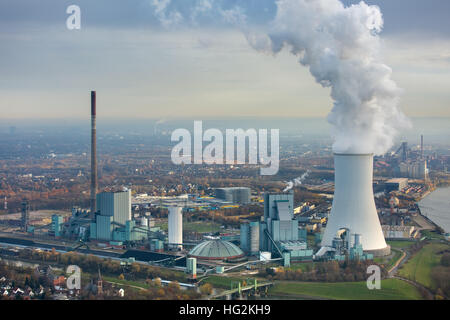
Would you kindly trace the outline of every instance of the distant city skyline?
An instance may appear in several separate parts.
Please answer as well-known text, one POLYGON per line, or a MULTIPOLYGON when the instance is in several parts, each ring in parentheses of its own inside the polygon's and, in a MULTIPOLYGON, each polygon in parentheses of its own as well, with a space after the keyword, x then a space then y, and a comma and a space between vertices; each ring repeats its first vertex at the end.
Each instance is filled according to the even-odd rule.
MULTIPOLYGON (((37 2, 5 0, 0 5, 0 40, 2 44, 0 55, 0 87, 2 119, 37 118, 87 118, 89 114, 90 90, 97 90, 98 113, 110 118, 142 118, 161 119, 186 118, 209 119, 244 117, 326 117, 332 106, 329 89, 325 89, 315 82, 309 71, 298 64, 295 57, 284 51, 275 57, 259 53, 250 47, 242 33, 231 25, 211 19, 164 29, 160 26, 150 1, 64 1, 46 0, 37 2), (80 5, 82 12, 81 31, 66 30, 66 8, 72 4, 80 5)), ((385 27, 381 35, 384 42, 383 59, 393 70, 393 78, 404 91, 401 102, 402 109, 410 117, 450 117, 450 23, 448 17, 450 6, 448 1, 382 0, 366 2, 379 5, 384 15, 385 27)), ((272 19, 275 9, 273 0, 251 1, 221 0, 222 5, 231 10, 241 7, 251 19, 247 23, 254 29, 262 28, 272 19)), ((184 13, 183 2, 173 0, 172 5, 180 5, 179 12, 184 13)), ((348 4, 360 1, 343 1, 348 4)))

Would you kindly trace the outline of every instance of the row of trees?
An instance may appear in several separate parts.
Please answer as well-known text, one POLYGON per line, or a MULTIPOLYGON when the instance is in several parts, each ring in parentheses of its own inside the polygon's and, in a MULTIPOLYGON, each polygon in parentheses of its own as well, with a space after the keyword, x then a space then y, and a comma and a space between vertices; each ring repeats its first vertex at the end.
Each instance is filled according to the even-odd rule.
POLYGON ((450 298, 450 252, 447 252, 442 255, 439 265, 434 267, 431 272, 431 276, 433 280, 437 285, 438 288, 436 292, 436 298, 441 299, 450 298))
MULTIPOLYGON (((102 258, 92 255, 84 255, 73 252, 63 253, 56 252, 54 249, 51 251, 42 251, 27 249, 23 249, 19 254, 19 258, 45 262, 53 262, 58 265, 68 266, 69 265, 78 265, 84 272, 93 273, 97 273, 99 269, 104 274, 114 276, 118 276, 124 272, 124 267, 120 265, 120 262, 109 259, 102 258)), ((129 266, 127 274, 131 279, 152 279, 158 277, 169 280, 185 281, 185 277, 184 273, 162 268, 134 263, 129 266)))
MULTIPOLYGON (((341 282, 364 281, 367 279, 367 267, 373 264, 373 261, 368 261, 348 260, 343 262, 333 261, 319 262, 309 265, 304 270, 298 269, 288 268, 276 271, 272 268, 268 268, 260 271, 259 275, 271 279, 280 280, 305 281, 341 282)), ((382 268, 382 276, 386 276, 386 271, 382 268)))
MULTIPOLYGON (((63 266, 74 265, 79 266, 85 276, 90 274, 96 275, 100 269, 102 276, 112 276, 122 280, 129 280, 141 282, 149 284, 146 290, 142 290, 130 288, 127 291, 126 299, 196 299, 200 298, 201 294, 193 290, 183 290, 180 288, 179 281, 186 281, 186 277, 184 273, 162 268, 134 263, 128 266, 122 266, 120 262, 109 259, 105 259, 90 255, 83 255, 72 252, 62 254, 54 250, 50 251, 42 251, 26 249, 20 252, 19 258, 45 262, 63 266), (166 287, 161 285, 160 278, 173 281, 166 287)), ((29 285, 45 284, 45 277, 36 279, 32 272, 21 278, 21 283, 29 285)), ((116 299, 118 295, 109 295, 97 296, 88 290, 84 290, 82 293, 82 299, 116 299)), ((203 288, 202 292, 209 292, 209 288, 203 288)))

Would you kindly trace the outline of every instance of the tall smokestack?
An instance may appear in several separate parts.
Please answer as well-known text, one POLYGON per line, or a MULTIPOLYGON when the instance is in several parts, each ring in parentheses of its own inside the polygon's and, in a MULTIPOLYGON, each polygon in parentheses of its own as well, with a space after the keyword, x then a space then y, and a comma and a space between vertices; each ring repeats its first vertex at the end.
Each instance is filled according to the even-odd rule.
POLYGON ((389 254, 391 248, 386 244, 375 205, 373 190, 373 154, 335 154, 335 188, 332 208, 323 237, 322 246, 331 247, 333 239, 340 228, 348 228, 351 234, 356 234, 361 235, 361 242, 363 250, 374 254, 374 256, 381 256, 389 254))
POLYGON ((421 135, 421 159, 425 158, 424 157, 424 148, 423 150, 424 144, 424 137, 425 136, 421 135))
POLYGON ((94 213, 96 210, 96 197, 98 185, 97 178, 97 160, 96 137, 96 92, 91 90, 91 192, 90 201, 91 213, 94 213))

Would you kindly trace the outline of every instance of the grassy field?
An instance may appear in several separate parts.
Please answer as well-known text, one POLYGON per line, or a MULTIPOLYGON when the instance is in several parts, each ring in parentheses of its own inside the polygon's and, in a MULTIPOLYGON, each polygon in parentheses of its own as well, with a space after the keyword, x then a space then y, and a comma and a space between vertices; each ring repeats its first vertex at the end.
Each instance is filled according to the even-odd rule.
POLYGON ((396 241, 387 241, 387 244, 391 246, 391 248, 396 249, 404 249, 408 248, 416 242, 414 241, 409 241, 405 240, 405 241, 398 240, 396 241))
POLYGON ((414 300, 421 299, 421 295, 415 287, 401 280, 395 279, 387 279, 382 281, 380 290, 369 290, 366 285, 366 282, 325 283, 309 282, 277 282, 275 286, 270 289, 269 293, 274 296, 285 296, 302 298, 318 298, 344 300, 414 300))
POLYGON ((227 289, 227 290, 231 288, 232 281, 233 282, 237 282, 241 281, 241 283, 244 279, 232 277, 216 276, 210 276, 201 283, 209 283, 213 285, 214 287, 218 288, 227 289))
POLYGON ((424 236, 428 238, 429 239, 436 240, 440 240, 444 239, 444 236, 441 235, 434 231, 430 230, 422 230, 421 232, 422 236, 424 236))
POLYGON ((375 262, 379 264, 384 265, 387 270, 388 270, 395 265, 396 262, 402 257, 403 253, 399 250, 392 247, 391 251, 391 255, 390 255, 386 257, 378 257, 374 258, 374 262, 375 262))
POLYGON ((292 270, 299 270, 299 269, 304 272, 307 272, 309 269, 309 271, 313 269, 314 263, 312 262, 305 262, 303 263, 292 263, 289 269, 292 270))
POLYGON ((139 281, 121 280, 117 278, 119 277, 113 277, 103 276, 103 280, 109 282, 111 282, 124 285, 127 286, 132 286, 141 288, 143 289, 147 289, 151 286, 143 281, 137 282, 139 281))
POLYGON ((432 282, 431 275, 431 270, 434 266, 438 265, 441 257, 441 255, 436 254, 445 249, 449 249, 450 246, 446 244, 432 243, 426 245, 418 252, 406 263, 403 265, 399 271, 399 275, 406 278, 413 280, 427 287, 434 289, 436 288, 436 284, 432 282))

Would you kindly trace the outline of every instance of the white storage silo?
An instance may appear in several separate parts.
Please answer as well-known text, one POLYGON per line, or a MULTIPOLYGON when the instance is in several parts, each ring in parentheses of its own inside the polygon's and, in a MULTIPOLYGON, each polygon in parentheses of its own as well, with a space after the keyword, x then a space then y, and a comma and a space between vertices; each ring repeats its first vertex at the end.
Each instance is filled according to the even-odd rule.
POLYGON ((148 227, 148 219, 144 217, 141 217, 140 220, 140 225, 144 227, 148 227))
POLYGON ((376 256, 382 256, 390 253, 390 247, 386 244, 375 205, 373 190, 373 154, 335 154, 334 158, 335 164, 335 186, 334 197, 331 211, 323 237, 322 242, 322 246, 332 247, 333 239, 341 228, 348 228, 351 233, 360 235, 360 240, 364 251, 368 251, 376 256))
POLYGON ((170 248, 177 248, 182 249, 183 234, 182 223, 183 223, 182 216, 182 207, 169 207, 168 224, 168 239, 170 248))
POLYGON ((261 251, 260 254, 260 261, 270 261, 271 259, 271 252, 265 252, 261 251))

